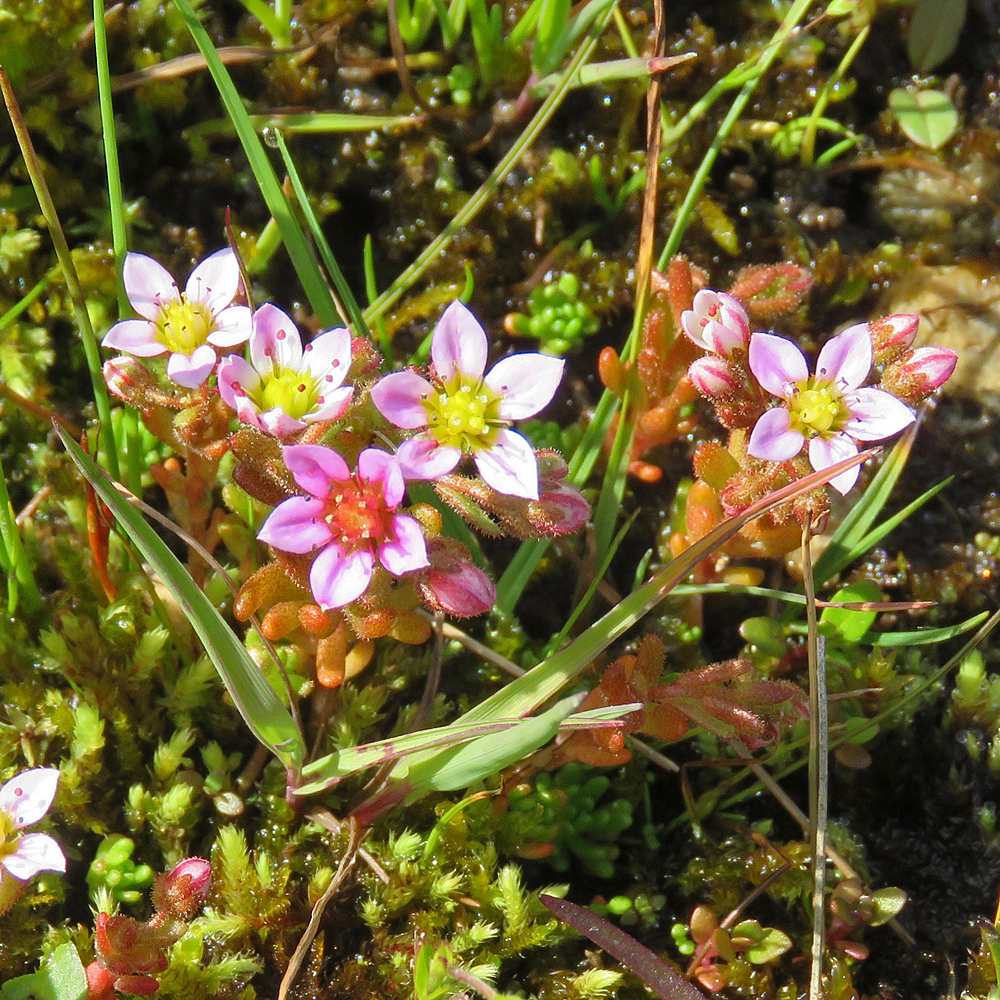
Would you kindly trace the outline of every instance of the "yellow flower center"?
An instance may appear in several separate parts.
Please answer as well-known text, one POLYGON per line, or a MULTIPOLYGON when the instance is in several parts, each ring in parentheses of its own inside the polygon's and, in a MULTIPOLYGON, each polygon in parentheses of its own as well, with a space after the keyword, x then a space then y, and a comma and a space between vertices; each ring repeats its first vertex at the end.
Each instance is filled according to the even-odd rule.
POLYGON ((189 356, 198 347, 205 343, 208 336, 217 329, 214 317, 208 306, 201 302, 191 302, 182 293, 180 301, 171 300, 161 306, 160 314, 155 322, 157 340, 171 352, 189 356))
POLYGON ((459 372, 451 381, 442 385, 424 400, 430 431, 441 446, 456 447, 471 453, 491 446, 495 443, 498 430, 507 424, 499 416, 500 398, 482 383, 469 381, 459 372))
POLYGON ((276 373, 261 376, 261 382, 256 391, 252 394, 252 398, 260 410, 265 411, 276 407, 292 418, 299 419, 313 411, 322 400, 316 379, 308 371, 300 372, 290 369, 279 369, 276 373))
POLYGON ((7 813, 0 809, 0 858, 13 854, 17 849, 18 840, 16 823, 13 818, 7 813))
POLYGON ((817 381, 810 378, 798 384, 788 404, 790 416, 789 427, 809 438, 820 436, 839 431, 850 418, 850 412, 844 403, 841 393, 830 380, 817 381))

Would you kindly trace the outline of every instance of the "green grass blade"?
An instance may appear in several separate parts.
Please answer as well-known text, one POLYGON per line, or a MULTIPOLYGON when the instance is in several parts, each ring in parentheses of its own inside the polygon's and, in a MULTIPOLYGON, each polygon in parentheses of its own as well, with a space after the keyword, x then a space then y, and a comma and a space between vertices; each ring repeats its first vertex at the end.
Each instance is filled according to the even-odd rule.
POLYGON ((284 243, 311 307, 324 328, 337 327, 339 318, 333 298, 306 237, 282 191, 280 183, 259 137, 255 131, 230 75, 219 56, 207 32, 198 19, 189 0, 175 0, 195 43, 205 59, 227 113, 232 122, 268 208, 279 229, 284 243))
POLYGON ((983 623, 989 617, 989 612, 983 612, 954 625, 944 627, 919 629, 909 631, 885 633, 879 632, 867 632, 859 639, 860 643, 876 645, 885 648, 897 648, 921 645, 931 645, 949 640, 970 630, 983 623))
POLYGON ((108 191, 108 197, 116 272, 118 277, 117 290, 119 318, 128 317, 131 309, 121 277, 127 246, 127 228, 118 156, 105 23, 105 3, 101 0, 94 0, 94 39, 100 113, 108 191))
POLYGON ((101 423, 100 435, 102 439, 109 471, 114 478, 119 476, 117 450, 113 436, 109 396, 104 380, 99 348, 75 265, 39 160, 7 75, 0 66, 0 87, 34 192, 47 225, 71 301, 78 334, 82 342, 93 389, 95 406, 101 423))
POLYGON ((557 650, 562 644, 579 617, 591 602, 607 572, 614 556, 639 512, 635 512, 621 527, 614 539, 603 561, 593 574, 593 578, 585 593, 574 608, 560 632, 548 643, 547 648, 550 652, 557 650))
MULTIPOLYGON (((745 524, 776 506, 823 483, 872 456, 873 451, 868 452, 804 478, 771 494, 722 524, 664 567, 646 584, 631 594, 567 646, 510 683, 462 716, 459 723, 491 722, 496 719, 527 716, 574 679, 599 654, 635 624, 693 570, 701 560, 732 537, 745 524)), ((424 764, 421 758, 411 762, 408 771, 424 764)))
MULTIPOLYGON (((418 115, 401 115, 397 116, 326 112, 312 114, 288 113, 260 114, 248 114, 248 120, 256 131, 271 127, 290 134, 331 134, 363 132, 421 126, 427 119, 418 115)), ((185 129, 185 136, 206 138, 214 136, 230 135, 235 133, 234 123, 228 117, 202 121, 185 129)))
POLYGON ((115 485, 69 435, 56 425, 55 429, 80 471, 114 515, 119 525, 175 599, 204 646, 240 713, 255 736, 277 756, 287 768, 298 770, 305 756, 305 745, 288 710, 282 703, 240 641, 174 554, 118 490, 115 485))
POLYGON ((353 325, 355 335, 369 337, 369 331, 360 307, 348 283, 331 250, 309 200, 303 184, 282 136, 280 130, 273 130, 273 134, 297 199, 322 260, 334 284, 353 325))
POLYGON ((477 756, 483 764, 483 749, 493 744, 496 752, 489 756, 490 769, 485 774, 498 770, 497 760, 517 746, 517 759, 524 755, 523 746, 534 742, 533 750, 543 744, 561 727, 578 728, 589 726, 593 721, 617 718, 641 707, 635 704, 611 706, 570 715, 568 714, 584 700, 578 695, 559 703, 551 714, 529 719, 512 718, 464 725, 460 723, 411 733, 334 752, 307 764, 301 773, 306 782, 296 788, 297 794, 308 795, 325 791, 350 774, 434 748, 447 747, 453 765, 449 772, 426 776, 438 790, 451 790, 465 786, 478 779, 474 776, 466 781, 464 775, 472 773, 477 756), (551 727, 547 735, 538 743, 538 722, 543 719, 545 728, 551 727), (463 744, 479 749, 466 755, 462 753, 463 744), (446 781, 458 781, 451 788, 442 787, 446 781))
POLYGON ((907 462, 917 431, 916 425, 912 425, 889 452, 859 501, 851 509, 834 532, 827 547, 814 565, 814 578, 819 588, 850 562, 861 541, 869 531, 888 500, 907 462))
MULTIPOLYGON (((598 405, 583 438, 569 460, 568 482, 578 487, 583 485, 589 477, 600 455, 604 440, 612 418, 618 407, 619 400, 609 392, 605 392, 598 405)), ((551 542, 545 539, 522 543, 512 559, 497 585, 497 609, 506 614, 512 614, 516 604, 551 542)))
POLYGON ((567 69, 566 75, 541 105, 513 146, 502 158, 482 185, 469 199, 445 228, 371 305, 365 311, 366 318, 370 321, 386 312, 424 273, 456 235, 461 232, 486 204, 527 150, 539 136, 569 91, 573 76, 589 57, 605 27, 609 23, 616 4, 612 3, 604 14, 593 26, 586 39, 581 43, 567 69))
POLYGON ((22 599, 25 611, 32 612, 39 609, 43 603, 29 562, 21 542, 20 531, 8 493, 4 471, 0 466, 0 541, 4 550, 3 567, 8 575, 8 613, 11 617, 17 612, 18 606, 22 599))
POLYGON ((874 546, 912 514, 952 482, 954 477, 949 477, 926 491, 896 514, 888 518, 861 538, 853 547, 843 553, 831 563, 833 567, 831 575, 839 572, 874 546))

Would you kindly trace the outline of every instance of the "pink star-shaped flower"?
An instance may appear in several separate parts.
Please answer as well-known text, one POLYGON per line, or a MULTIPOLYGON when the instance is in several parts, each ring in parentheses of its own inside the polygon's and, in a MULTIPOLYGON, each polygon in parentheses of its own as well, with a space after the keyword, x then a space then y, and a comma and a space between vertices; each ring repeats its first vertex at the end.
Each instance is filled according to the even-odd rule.
POLYGON ((253 327, 249 342, 250 364, 238 355, 229 355, 220 361, 217 372, 219 393, 226 404, 235 410, 240 420, 274 437, 285 437, 315 422, 335 420, 343 414, 352 399, 353 387, 342 385, 351 363, 351 337, 347 329, 337 328, 321 334, 303 348, 299 331, 289 317, 274 305, 266 303, 253 313, 253 327))
MULTIPOLYGON (((805 356, 795 345, 782 337, 754 332, 749 345, 749 367, 764 390, 783 400, 783 405, 771 408, 759 418, 751 433, 747 449, 750 456, 773 461, 793 459, 807 443, 809 460, 816 472, 858 454, 857 441, 876 441, 896 434, 916 419, 910 408, 888 392, 872 387, 860 388, 872 369, 872 339, 866 324, 857 324, 827 342, 820 351, 815 374, 810 377, 805 356)), ((844 495, 856 484, 860 470, 855 467, 833 478, 830 484, 844 495)))
POLYGON ((124 320, 112 326, 102 341, 102 345, 139 357, 151 357, 169 353, 166 370, 169 378, 188 389, 200 386, 211 373, 217 358, 216 348, 230 348, 246 341, 251 334, 251 314, 248 306, 232 305, 238 291, 240 275, 235 253, 227 247, 207 257, 194 268, 182 293, 170 274, 155 259, 136 253, 128 253, 123 268, 123 279, 130 303, 141 319, 124 320))
POLYGON ((260 530, 257 538, 282 551, 301 554, 318 552, 310 570, 310 586, 317 603, 326 608, 340 608, 359 598, 369 586, 376 562, 397 577, 429 566, 424 534, 416 518, 395 512, 405 496, 403 475, 396 457, 378 449, 362 450, 354 474, 336 451, 322 445, 291 445, 282 450, 283 459, 296 482, 308 495, 291 497, 276 506, 260 530))
POLYGON ((564 364, 563 360, 531 352, 502 359, 486 374, 488 343, 483 327, 466 307, 457 301, 448 306, 434 330, 431 341, 432 381, 410 370, 386 375, 371 389, 372 400, 385 418, 398 427, 421 431, 401 444, 396 454, 406 479, 433 479, 453 471, 464 453, 472 455, 481 478, 498 493, 538 500, 538 462, 529 441, 509 428, 510 422, 533 416, 551 401, 561 380, 564 364))

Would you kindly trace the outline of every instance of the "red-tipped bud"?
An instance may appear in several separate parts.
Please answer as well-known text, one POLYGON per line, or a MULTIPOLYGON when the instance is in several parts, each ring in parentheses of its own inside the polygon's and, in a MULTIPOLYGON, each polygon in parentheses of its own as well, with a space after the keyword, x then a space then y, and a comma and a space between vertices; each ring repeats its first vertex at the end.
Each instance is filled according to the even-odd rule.
POLYGON ((496 590, 492 582, 484 572, 470 563, 459 563, 445 568, 432 568, 425 573, 422 590, 426 602, 433 608, 457 617, 470 617, 479 615, 491 610, 496 601, 496 590))
POLYGON ((906 352, 884 370, 881 384, 882 388, 909 402, 916 402, 925 398, 943 385, 952 375, 957 363, 957 354, 953 350, 936 347, 922 347, 906 352))
POLYGON ((912 314, 894 314, 871 321, 868 325, 872 340, 874 361, 881 365, 892 361, 911 345, 918 329, 919 317, 912 314))
POLYGON ((728 361, 718 355, 710 354, 696 360, 689 367, 688 377, 701 394, 711 401, 727 398, 742 389, 742 382, 733 370, 728 361))
POLYGON ((152 893, 153 903, 157 910, 172 917, 183 920, 190 918, 203 904, 211 887, 212 873, 209 862, 200 858, 187 858, 178 863, 171 871, 158 879, 154 885, 152 893))
POLYGON ((534 524, 534 519, 540 512, 546 536, 554 536, 572 533, 580 529, 586 524, 591 512, 589 503, 577 489, 563 482, 548 484, 543 479, 541 494, 538 501, 531 502, 532 514, 528 517, 534 524))
POLYGON ((176 398, 161 391, 156 378, 142 363, 135 358, 127 355, 121 355, 107 361, 103 367, 104 378, 110 392, 120 399, 141 409, 147 409, 153 406, 163 406, 175 409, 179 408, 181 404, 176 398))

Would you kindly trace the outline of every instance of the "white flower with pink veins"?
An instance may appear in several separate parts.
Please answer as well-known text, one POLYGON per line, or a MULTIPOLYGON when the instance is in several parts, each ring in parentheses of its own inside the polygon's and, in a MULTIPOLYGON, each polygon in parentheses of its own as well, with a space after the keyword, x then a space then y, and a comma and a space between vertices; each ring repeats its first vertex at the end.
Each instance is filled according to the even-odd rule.
POLYGON ((119 321, 108 331, 101 344, 138 357, 152 357, 169 353, 166 370, 169 378, 187 388, 197 388, 208 378, 217 360, 217 349, 231 348, 245 342, 251 334, 251 313, 247 306, 232 304, 239 290, 240 274, 235 253, 227 247, 207 257, 194 268, 182 292, 168 271, 155 260, 142 254, 128 253, 123 268, 123 282, 131 305, 141 318, 119 321))
POLYGON ((284 312, 271 304, 265 304, 255 311, 249 345, 251 363, 234 354, 221 359, 218 369, 218 388, 223 401, 236 412, 240 420, 274 437, 283 438, 315 422, 338 419, 348 407, 353 393, 352 387, 342 385, 351 363, 351 337, 348 329, 338 328, 322 333, 304 347, 295 324, 284 312))

